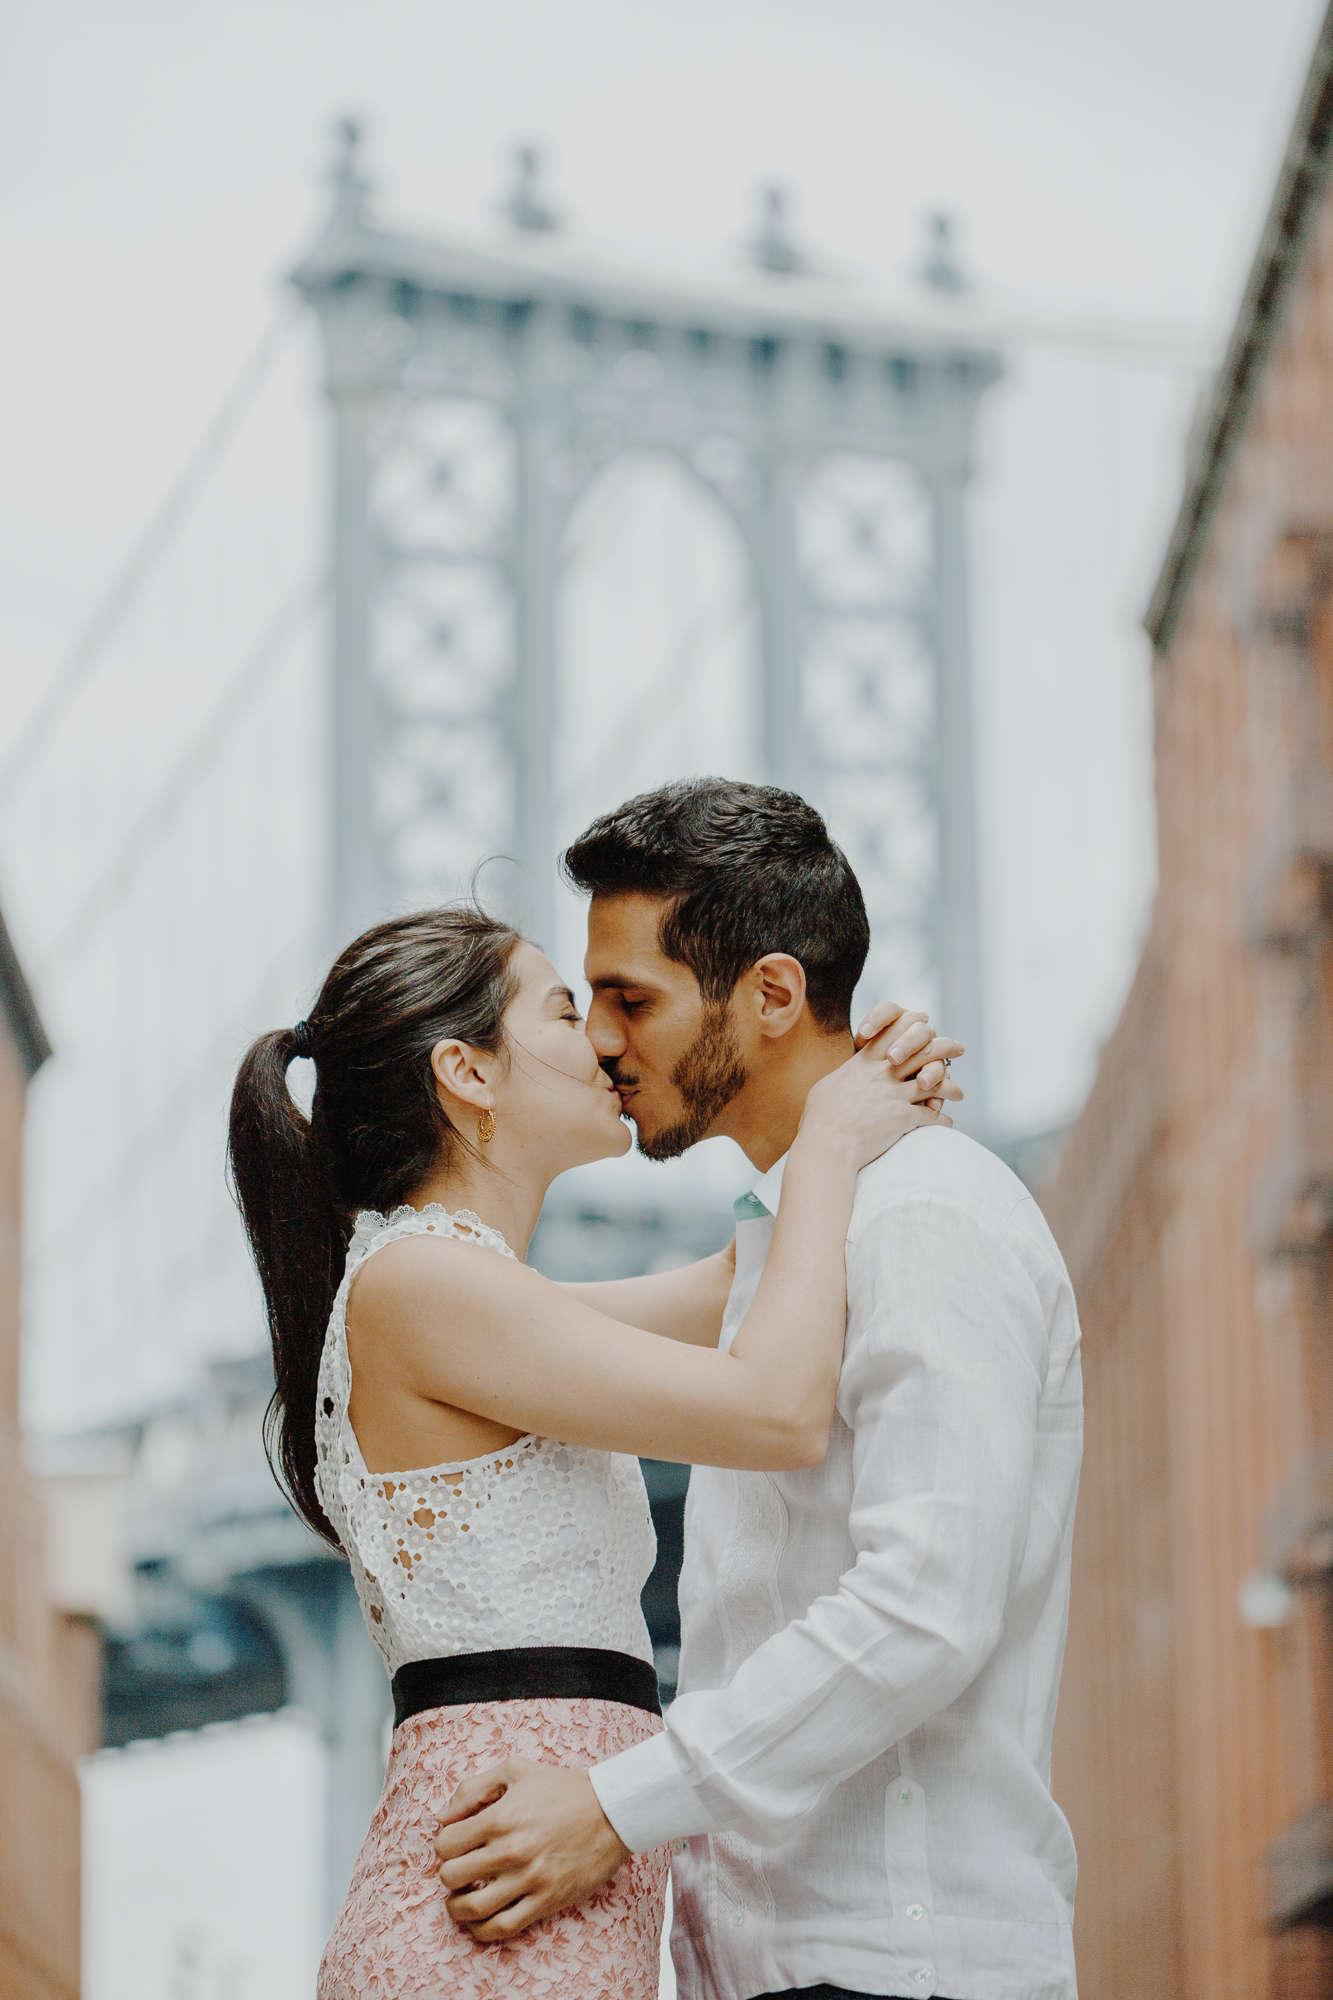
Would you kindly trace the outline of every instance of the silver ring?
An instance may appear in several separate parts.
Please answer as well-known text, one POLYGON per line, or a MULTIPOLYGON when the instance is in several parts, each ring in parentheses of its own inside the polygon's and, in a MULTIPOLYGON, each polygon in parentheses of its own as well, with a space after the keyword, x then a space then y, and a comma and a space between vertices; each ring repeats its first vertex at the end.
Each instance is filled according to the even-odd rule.
POLYGON ((949 1072, 951 1065, 951 1059, 946 1057, 943 1061, 943 1066, 947 1074, 949 1072))

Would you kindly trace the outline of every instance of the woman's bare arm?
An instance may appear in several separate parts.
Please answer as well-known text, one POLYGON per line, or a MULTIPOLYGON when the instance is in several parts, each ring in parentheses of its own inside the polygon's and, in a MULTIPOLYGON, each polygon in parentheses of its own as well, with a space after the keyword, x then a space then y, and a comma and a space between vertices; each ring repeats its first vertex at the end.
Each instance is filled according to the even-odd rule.
POLYGON ((936 1122, 935 1114, 913 1100, 923 1085, 893 1083, 884 1062, 867 1050, 815 1085, 785 1171, 782 1202, 761 1284, 728 1355, 616 1322, 522 1265, 446 1238, 415 1236, 390 1244, 367 1263, 352 1292, 358 1355, 372 1354, 380 1379, 425 1402, 582 1445, 678 1461, 761 1469, 813 1465, 823 1460, 833 1412, 845 1326, 844 1244, 858 1170, 914 1126, 936 1122))
POLYGON ((626 1279, 562 1283, 560 1290, 610 1319, 646 1330, 663 1337, 703 1347, 717 1347, 725 1305, 734 1278, 735 1246, 734 1238, 725 1250, 674 1270, 626 1279))

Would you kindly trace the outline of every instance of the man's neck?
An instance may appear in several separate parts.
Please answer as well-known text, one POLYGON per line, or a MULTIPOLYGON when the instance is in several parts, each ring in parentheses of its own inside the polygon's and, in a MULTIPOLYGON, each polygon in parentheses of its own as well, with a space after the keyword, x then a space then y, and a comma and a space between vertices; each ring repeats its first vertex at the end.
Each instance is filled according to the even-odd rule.
POLYGON ((788 1037, 769 1045, 768 1060, 753 1067, 744 1088, 729 1102, 713 1131, 733 1138, 760 1172, 767 1172, 788 1151, 796 1135, 808 1093, 818 1080, 843 1064, 854 1054, 854 1041, 849 1030, 844 1033, 803 1035, 798 1043, 788 1046, 788 1037))

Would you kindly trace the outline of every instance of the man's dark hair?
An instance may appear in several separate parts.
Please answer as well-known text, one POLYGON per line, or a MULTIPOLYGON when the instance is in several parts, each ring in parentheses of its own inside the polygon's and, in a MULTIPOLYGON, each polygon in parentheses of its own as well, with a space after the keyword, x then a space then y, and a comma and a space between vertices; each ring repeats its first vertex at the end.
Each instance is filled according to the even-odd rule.
POLYGON ((809 1011, 828 1033, 849 1027, 853 993, 869 950, 869 927, 861 890, 843 851, 831 840, 822 817, 795 793, 712 777, 674 782, 642 795, 594 821, 562 856, 562 871, 572 886, 595 898, 635 893, 667 899, 659 928, 659 946, 666 956, 691 968, 706 1004, 726 1004, 746 969, 771 951, 796 957, 805 971, 809 1011))

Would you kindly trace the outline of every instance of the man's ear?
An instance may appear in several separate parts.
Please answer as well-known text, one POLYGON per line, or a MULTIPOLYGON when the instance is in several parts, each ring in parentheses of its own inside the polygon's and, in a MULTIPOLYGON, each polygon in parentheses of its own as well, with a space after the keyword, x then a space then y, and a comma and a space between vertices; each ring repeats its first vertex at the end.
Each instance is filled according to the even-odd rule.
POLYGON ((448 1095, 478 1110, 487 1107, 491 1101, 491 1087, 477 1065, 476 1052, 467 1045, 455 1040, 438 1042, 431 1052, 431 1066, 438 1086, 448 1095))
POLYGON ((799 961, 788 954, 771 953, 757 961, 747 974, 750 990, 749 997, 759 1034, 764 1038, 775 1039, 787 1034, 802 1016, 806 1006, 806 983, 804 970, 799 961))

